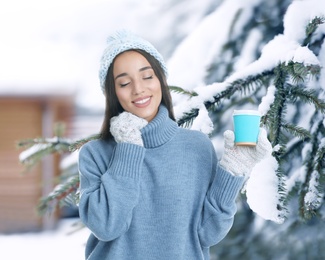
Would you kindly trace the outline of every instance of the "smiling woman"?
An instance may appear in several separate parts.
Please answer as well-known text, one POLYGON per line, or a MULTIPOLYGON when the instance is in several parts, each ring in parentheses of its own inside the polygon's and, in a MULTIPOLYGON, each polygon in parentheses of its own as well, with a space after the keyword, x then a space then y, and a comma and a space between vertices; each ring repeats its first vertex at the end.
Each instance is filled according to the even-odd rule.
POLYGON ((102 89, 106 99, 106 109, 101 138, 86 143, 79 152, 80 194, 79 212, 81 220, 92 232, 87 243, 85 255, 87 260, 106 260, 110 259, 129 260, 155 259, 200 260, 210 260, 209 248, 223 239, 231 227, 236 209, 235 199, 244 182, 244 174, 270 151, 270 144, 267 139, 265 131, 261 131, 258 145, 250 150, 233 147, 231 136, 227 135, 224 158, 219 164, 212 144, 208 137, 201 132, 180 128, 174 120, 172 102, 166 79, 167 71, 164 61, 158 51, 148 42, 130 32, 122 31, 110 37, 102 58, 99 75, 102 89), (236 158, 233 162, 229 159, 234 153, 236 158))
POLYGON ((100 70, 100 78, 101 86, 106 98, 106 108, 104 120, 101 133, 103 139, 109 139, 113 138, 110 130, 111 118, 124 111, 132 112, 141 117, 151 121, 158 110, 158 106, 162 104, 167 108, 169 117, 175 121, 171 96, 166 78, 167 74, 167 69, 163 59, 158 51, 149 43, 140 38, 136 38, 136 41, 132 43, 132 37, 129 32, 123 30, 108 38, 109 44, 103 55, 100 70), (127 102, 122 98, 126 98, 127 92, 130 100, 127 102))
POLYGON ((113 70, 115 81, 115 89, 118 100, 124 110, 129 112, 137 116, 146 119, 149 123, 156 115, 162 98, 161 89, 161 85, 150 64, 146 59, 146 58, 136 51, 126 51, 118 56, 115 60, 113 70))

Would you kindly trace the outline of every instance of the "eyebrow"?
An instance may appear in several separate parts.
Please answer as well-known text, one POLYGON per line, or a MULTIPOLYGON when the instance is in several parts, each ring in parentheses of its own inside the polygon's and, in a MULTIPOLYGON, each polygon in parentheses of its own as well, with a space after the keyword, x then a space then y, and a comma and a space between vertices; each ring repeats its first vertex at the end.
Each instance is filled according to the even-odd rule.
MULTIPOLYGON (((139 71, 140 72, 150 69, 152 69, 152 67, 150 66, 145 66, 147 67, 140 68, 139 71)), ((118 78, 129 75, 126 73, 122 73, 120 74, 115 77, 115 80, 118 78)))

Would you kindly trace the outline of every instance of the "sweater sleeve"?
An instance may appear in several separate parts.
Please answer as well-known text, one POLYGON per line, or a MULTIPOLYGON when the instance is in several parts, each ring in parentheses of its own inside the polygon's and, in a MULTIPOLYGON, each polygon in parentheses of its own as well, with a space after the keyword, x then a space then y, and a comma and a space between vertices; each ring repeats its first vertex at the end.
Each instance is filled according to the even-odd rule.
POLYGON ((79 211, 80 217, 83 222, 99 240, 106 241, 110 241, 120 236, 129 229, 132 218, 132 211, 138 202, 139 194, 139 180, 145 152, 144 148, 140 146, 132 144, 120 143, 114 147, 110 160, 106 158, 107 154, 97 147, 87 146, 81 149, 79 156, 80 190, 80 194, 79 211))
POLYGON ((236 203, 236 198, 243 185, 244 178, 242 177, 232 175, 219 166, 217 166, 216 174, 208 191, 204 202, 202 215, 198 232, 199 237, 202 247, 210 247, 218 243, 226 236, 233 224, 234 216, 237 210, 236 203))

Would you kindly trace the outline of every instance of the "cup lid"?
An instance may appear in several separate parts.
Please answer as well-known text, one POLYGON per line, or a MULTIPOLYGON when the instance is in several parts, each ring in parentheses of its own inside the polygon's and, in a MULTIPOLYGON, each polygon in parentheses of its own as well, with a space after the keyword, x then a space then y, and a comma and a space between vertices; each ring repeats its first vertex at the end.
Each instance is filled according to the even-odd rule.
POLYGON ((257 110, 234 110, 233 115, 254 115, 261 116, 261 113, 257 110))

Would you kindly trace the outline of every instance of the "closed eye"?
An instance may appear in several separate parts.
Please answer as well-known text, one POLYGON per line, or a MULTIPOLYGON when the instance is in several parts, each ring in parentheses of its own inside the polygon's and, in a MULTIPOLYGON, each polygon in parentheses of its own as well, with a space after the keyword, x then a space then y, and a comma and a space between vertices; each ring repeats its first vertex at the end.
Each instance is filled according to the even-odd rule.
POLYGON ((127 86, 130 82, 126 82, 128 83, 120 83, 120 86, 123 87, 127 86))
POLYGON ((145 80, 149 79, 153 79, 153 76, 150 76, 142 78, 145 80))

